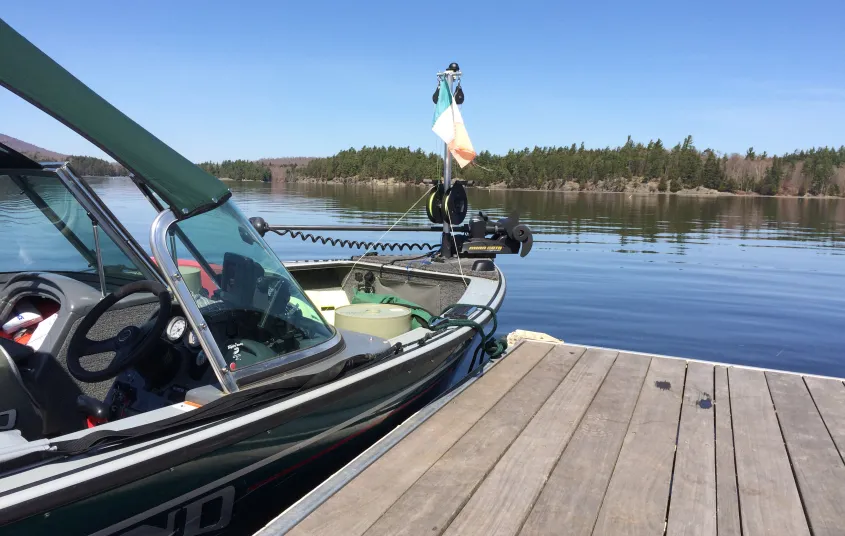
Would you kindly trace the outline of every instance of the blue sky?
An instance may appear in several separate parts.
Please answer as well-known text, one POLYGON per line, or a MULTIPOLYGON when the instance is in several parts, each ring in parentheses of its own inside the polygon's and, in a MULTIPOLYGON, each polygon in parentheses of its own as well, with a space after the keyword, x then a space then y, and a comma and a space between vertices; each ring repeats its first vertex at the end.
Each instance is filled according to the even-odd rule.
MULTIPOLYGON (((774 154, 817 145, 845 145, 845 4, 842 0, 793 2, 515 2, 283 2, 149 1, 141 2, 29 0, 3 4, 0 16, 93 89, 174 148, 193 160, 326 155, 351 146, 390 145, 436 149, 435 136, 430 131, 436 71, 457 60, 465 73, 463 115, 476 148, 499 152, 526 146, 580 143, 593 147, 621 145, 629 134, 643 142, 660 137, 670 146, 692 133, 697 146, 742 153, 748 146, 774 154)), ((64 153, 101 154, 88 143, 7 92, 0 89, 0 132, 64 153)))

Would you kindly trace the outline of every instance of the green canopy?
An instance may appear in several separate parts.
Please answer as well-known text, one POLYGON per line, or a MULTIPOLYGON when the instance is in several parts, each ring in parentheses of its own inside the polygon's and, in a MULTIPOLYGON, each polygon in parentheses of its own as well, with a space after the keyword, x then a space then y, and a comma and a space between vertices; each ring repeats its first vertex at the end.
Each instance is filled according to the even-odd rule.
POLYGON ((51 115, 93 143, 121 164, 158 194, 179 217, 217 203, 229 193, 227 186, 176 152, 95 93, 0 19, 0 84, 51 115))

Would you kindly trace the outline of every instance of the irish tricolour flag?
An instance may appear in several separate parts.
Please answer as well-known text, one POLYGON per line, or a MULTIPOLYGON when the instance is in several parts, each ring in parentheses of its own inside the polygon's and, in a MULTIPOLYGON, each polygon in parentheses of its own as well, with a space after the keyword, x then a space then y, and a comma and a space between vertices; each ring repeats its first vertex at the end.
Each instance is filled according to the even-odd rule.
POLYGON ((433 130, 447 145, 450 152, 458 164, 463 168, 475 158, 476 154, 467 133, 459 108, 455 103, 446 80, 441 79, 438 100, 435 108, 433 130))

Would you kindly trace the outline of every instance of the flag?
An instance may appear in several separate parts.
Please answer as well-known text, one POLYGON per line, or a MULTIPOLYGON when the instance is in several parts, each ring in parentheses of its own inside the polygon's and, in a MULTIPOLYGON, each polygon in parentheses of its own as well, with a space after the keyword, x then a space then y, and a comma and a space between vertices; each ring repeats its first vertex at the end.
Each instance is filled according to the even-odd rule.
POLYGON ((454 102, 448 83, 443 79, 440 83, 438 101, 435 107, 434 119, 432 129, 446 144, 450 152, 458 164, 463 168, 475 158, 476 154, 469 138, 458 105, 454 102))

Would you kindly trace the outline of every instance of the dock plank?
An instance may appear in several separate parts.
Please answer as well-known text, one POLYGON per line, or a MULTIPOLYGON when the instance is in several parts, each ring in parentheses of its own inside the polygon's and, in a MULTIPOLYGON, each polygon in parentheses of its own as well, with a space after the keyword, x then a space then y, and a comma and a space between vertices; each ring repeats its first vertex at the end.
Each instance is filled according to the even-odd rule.
POLYGON ((845 458, 845 386, 841 380, 810 377, 804 377, 805 381, 839 452, 841 457, 845 458))
POLYGON ((739 508, 739 501, 734 453, 734 445, 727 368, 718 365, 715 369, 715 388, 714 401, 716 412, 715 417, 716 441, 717 531, 719 536, 741 536, 739 508))
POLYGON ((736 465, 741 513, 742 532, 744 536, 787 534, 791 536, 810 535, 809 530, 785 448, 765 377, 762 371, 739 368, 729 368, 730 395, 734 432, 736 465))
POLYGON ((841 535, 845 529, 845 466, 818 410, 801 376, 771 372, 766 372, 766 377, 798 485, 803 504, 814 536, 826 536, 841 535))
POLYGON ((469 389, 453 400, 324 503, 289 532, 294 535, 307 535, 340 534, 351 536, 362 534, 424 473, 551 350, 571 351, 581 355, 586 350, 582 347, 564 345, 560 347, 540 343, 524 342, 481 378, 469 389))
POLYGON ((666 536, 684 535, 717 536, 716 503, 715 412, 713 405, 714 383, 714 365, 695 362, 689 362, 687 368, 673 477, 666 536))
POLYGON ((520 536, 538 536, 552 534, 566 534, 572 536, 587 536, 591 534, 649 366, 650 358, 621 353, 618 357, 542 491, 520 532, 520 536))
POLYGON ((554 466, 605 378, 617 355, 615 351, 590 349, 586 352, 488 475, 446 531, 449 535, 512 535, 518 532, 554 466))
POLYGON ((486 475, 557 387, 576 362, 579 356, 569 352, 562 352, 554 349, 480 420, 436 463, 366 532, 365 536, 390 535, 439 534, 448 526, 486 475))
POLYGON ((664 530, 677 432, 686 366, 685 361, 654 358, 651 363, 603 503, 593 534, 598 535, 647 535, 662 534, 664 530))

